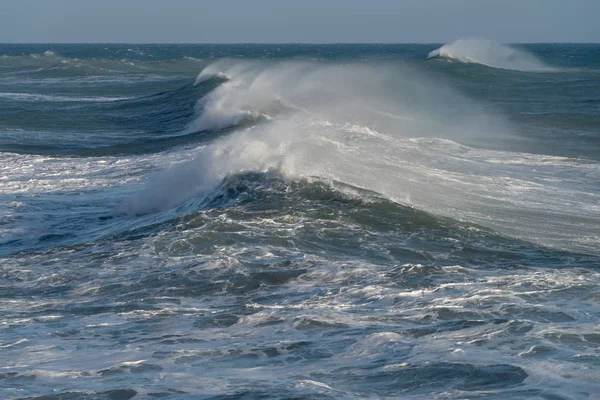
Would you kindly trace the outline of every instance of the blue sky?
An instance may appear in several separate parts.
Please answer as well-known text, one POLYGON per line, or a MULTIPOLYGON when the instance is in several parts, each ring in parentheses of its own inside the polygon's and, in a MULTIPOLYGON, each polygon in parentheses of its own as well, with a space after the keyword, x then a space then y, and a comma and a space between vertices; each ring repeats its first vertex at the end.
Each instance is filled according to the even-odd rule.
POLYGON ((115 42, 138 43, 174 42, 185 43, 281 43, 292 42, 315 43, 344 42, 356 43, 367 42, 391 43, 408 42, 447 42, 463 37, 480 37, 503 42, 600 42, 600 0, 293 0, 4 0, 0 0, 0 42, 115 42))

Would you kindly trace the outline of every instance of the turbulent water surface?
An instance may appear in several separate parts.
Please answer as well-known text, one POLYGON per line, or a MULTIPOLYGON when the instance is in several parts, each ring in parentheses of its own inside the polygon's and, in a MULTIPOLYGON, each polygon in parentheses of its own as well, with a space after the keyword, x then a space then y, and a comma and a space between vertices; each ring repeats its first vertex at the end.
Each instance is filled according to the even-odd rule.
POLYGON ((507 46, 473 38, 441 45, 0 45, 0 397, 4 399, 343 399, 366 398, 441 399, 600 399, 600 46, 569 44, 507 46))

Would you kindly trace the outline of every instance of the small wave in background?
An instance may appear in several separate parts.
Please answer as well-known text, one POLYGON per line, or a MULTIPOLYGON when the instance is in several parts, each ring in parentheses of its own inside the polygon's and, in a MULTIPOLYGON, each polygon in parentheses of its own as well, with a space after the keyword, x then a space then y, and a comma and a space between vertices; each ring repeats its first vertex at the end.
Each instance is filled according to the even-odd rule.
POLYGON ((556 69, 547 65, 534 55, 528 51, 511 46, 482 39, 460 39, 430 52, 428 56, 430 58, 438 57, 456 60, 467 63, 473 63, 495 68, 519 71, 538 72, 549 72, 556 71, 556 69))

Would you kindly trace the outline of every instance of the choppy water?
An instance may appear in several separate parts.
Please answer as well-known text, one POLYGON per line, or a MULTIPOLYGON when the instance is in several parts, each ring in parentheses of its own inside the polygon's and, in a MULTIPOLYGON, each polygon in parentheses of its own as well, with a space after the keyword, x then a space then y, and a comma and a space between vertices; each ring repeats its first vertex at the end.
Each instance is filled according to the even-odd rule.
POLYGON ((600 399, 600 47, 596 45, 533 45, 513 47, 469 39, 442 45, 0 45, 0 397, 8 399, 305 399, 403 398, 410 399, 600 399))

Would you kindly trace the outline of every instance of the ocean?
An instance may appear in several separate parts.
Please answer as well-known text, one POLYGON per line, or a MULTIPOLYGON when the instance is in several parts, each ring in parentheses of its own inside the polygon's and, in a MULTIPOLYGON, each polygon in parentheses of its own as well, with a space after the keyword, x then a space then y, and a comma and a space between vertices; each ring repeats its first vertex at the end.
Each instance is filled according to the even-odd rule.
POLYGON ((505 45, 478 39, 463 39, 447 44, 250 44, 228 45, 0 44, 0 399, 518 399, 600 399, 600 44, 545 44, 505 45))

